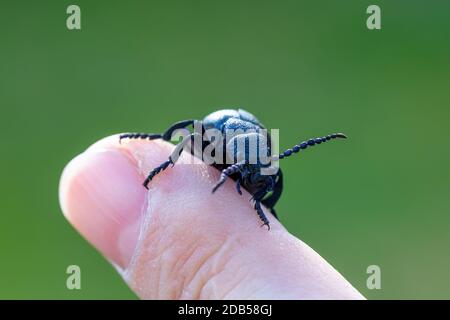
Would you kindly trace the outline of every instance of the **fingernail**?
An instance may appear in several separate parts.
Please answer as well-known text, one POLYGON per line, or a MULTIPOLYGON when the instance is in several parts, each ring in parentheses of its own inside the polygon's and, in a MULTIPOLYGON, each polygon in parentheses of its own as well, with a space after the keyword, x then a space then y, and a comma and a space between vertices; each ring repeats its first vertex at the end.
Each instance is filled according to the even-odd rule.
POLYGON ((123 151, 116 149, 91 149, 73 159, 65 168, 60 182, 60 203, 65 216, 78 231, 106 257, 120 267, 126 268, 130 261, 135 249, 138 240, 140 224, 142 217, 146 191, 142 186, 142 178, 131 158, 123 151))

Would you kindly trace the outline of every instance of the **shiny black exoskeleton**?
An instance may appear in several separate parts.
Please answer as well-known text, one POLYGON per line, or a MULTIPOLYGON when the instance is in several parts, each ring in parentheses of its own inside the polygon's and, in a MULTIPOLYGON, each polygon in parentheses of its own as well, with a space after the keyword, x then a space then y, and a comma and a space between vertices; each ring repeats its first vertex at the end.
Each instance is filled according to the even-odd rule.
MULTIPOLYGON (((267 156, 269 160, 280 160, 309 147, 337 138, 347 138, 343 133, 337 133, 305 141, 275 156, 271 155, 271 143, 269 135, 260 133, 266 129, 255 116, 244 110, 240 109, 236 110, 227 109, 215 112, 205 117, 202 121, 194 120, 186 120, 175 123, 162 134, 130 133, 120 135, 121 140, 125 138, 134 139, 161 139, 169 141, 177 130, 191 126, 201 129, 185 136, 165 162, 151 171, 143 183, 146 188, 155 175, 168 168, 169 165, 174 165, 180 154, 186 146, 191 145, 191 153, 198 155, 195 151, 200 151, 201 156, 204 150, 214 144, 217 150, 221 151, 220 160, 211 164, 222 172, 219 180, 211 192, 215 192, 228 178, 232 178, 236 183, 237 192, 242 195, 241 186, 251 194, 254 202, 254 208, 264 225, 270 229, 269 221, 264 213, 261 205, 265 205, 278 220, 274 207, 281 195, 283 187, 283 178, 281 169, 277 167, 269 174, 262 174, 261 169, 271 167, 271 163, 262 162, 261 156, 252 157, 257 161, 250 161, 254 152, 260 152, 263 144, 266 149, 261 152, 262 156, 267 156), (222 134, 223 139, 219 140, 215 137, 207 135, 212 129, 222 134), (249 138, 255 138, 258 143, 255 150, 249 148, 249 138), (242 153, 236 146, 243 141, 245 146, 242 153), (200 137, 200 148, 195 146, 194 139, 200 137), (236 132, 231 138, 230 132, 236 132)), ((211 155, 218 155, 217 151, 211 155)))

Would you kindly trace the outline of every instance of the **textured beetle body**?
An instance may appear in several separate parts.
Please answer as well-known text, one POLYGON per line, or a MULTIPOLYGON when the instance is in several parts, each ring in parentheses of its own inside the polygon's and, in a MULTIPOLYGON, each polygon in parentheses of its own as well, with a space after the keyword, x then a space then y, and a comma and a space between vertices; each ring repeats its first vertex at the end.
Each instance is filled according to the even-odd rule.
POLYGON ((203 126, 206 130, 213 128, 220 130, 223 132, 228 128, 237 128, 248 129, 252 128, 257 129, 264 128, 257 118, 251 114, 244 110, 240 109, 236 110, 230 109, 226 109, 224 110, 216 111, 205 117, 202 122, 203 126))
MULTIPOLYGON (((203 119, 202 124, 205 130, 215 129, 220 131, 224 139, 223 144, 223 154, 226 156, 230 154, 235 155, 236 150, 231 151, 227 149, 226 141, 227 137, 227 131, 234 132, 240 130, 245 133, 235 135, 234 140, 244 139, 249 136, 248 131, 259 133, 261 129, 266 129, 256 117, 244 110, 240 109, 237 110, 227 109, 212 113, 203 119)), ((262 186, 270 184, 272 179, 276 180, 277 174, 270 176, 264 176, 260 175, 260 168, 268 165, 261 164, 258 156, 256 156, 257 163, 253 164, 250 163, 250 150, 246 144, 244 159, 247 165, 241 167, 240 171, 229 176, 235 180, 242 178, 242 172, 244 172, 244 179, 240 179, 240 183, 250 194, 254 195, 262 186)), ((227 168, 232 164, 236 164, 240 160, 236 159, 230 164, 226 164, 227 160, 225 156, 223 160, 220 165, 215 163, 212 165, 221 171, 227 168)), ((269 135, 263 135, 267 143, 267 155, 270 155, 271 142, 269 135)), ((230 141, 228 145, 232 144, 236 147, 238 141, 230 141)), ((256 151, 259 152, 259 145, 256 151)), ((257 138, 257 143, 261 142, 257 138)))
MULTIPOLYGON (((271 163, 263 162, 259 155, 261 150, 262 156, 266 156, 272 160, 279 160, 287 157, 311 146, 322 143, 335 138, 347 138, 343 133, 333 134, 305 141, 275 156, 271 155, 271 140, 264 127, 256 117, 243 109, 234 110, 230 109, 225 109, 210 114, 201 121, 195 120, 186 120, 175 123, 162 134, 134 133, 121 134, 120 139, 161 139, 170 141, 175 131, 200 124, 201 132, 194 132, 184 138, 182 142, 178 144, 169 159, 151 171, 144 182, 145 188, 155 176, 175 163, 185 146, 193 143, 195 136, 202 135, 201 152, 213 143, 216 148, 222 148, 223 159, 218 163, 211 163, 214 167, 221 171, 220 179, 211 192, 215 192, 229 177, 235 181, 237 192, 241 194, 241 186, 250 193, 254 202, 254 208, 264 225, 270 229, 269 221, 264 212, 261 205, 266 206, 277 219, 274 207, 281 195, 283 188, 283 178, 281 169, 275 168, 272 174, 262 174, 260 169, 270 167, 271 163), (217 141, 208 135, 208 131, 213 129, 219 131, 224 139, 217 141), (257 150, 249 149, 249 139, 257 139, 257 150), (243 150, 237 148, 238 143, 244 143, 245 147, 243 150), (249 161, 253 157, 257 162, 249 161), (234 133, 230 137, 230 132, 234 133)), ((192 147, 190 153, 195 154, 192 147)))

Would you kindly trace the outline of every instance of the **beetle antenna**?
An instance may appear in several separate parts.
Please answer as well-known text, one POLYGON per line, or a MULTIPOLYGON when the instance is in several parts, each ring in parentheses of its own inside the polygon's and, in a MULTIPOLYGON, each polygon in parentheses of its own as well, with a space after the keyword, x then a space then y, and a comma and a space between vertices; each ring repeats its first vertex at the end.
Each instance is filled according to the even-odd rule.
POLYGON ((322 137, 310 139, 299 144, 290 149, 288 149, 282 153, 277 156, 274 156, 275 160, 282 159, 290 156, 295 153, 298 153, 299 151, 318 144, 337 138, 342 138, 346 139, 347 137, 345 134, 341 133, 335 133, 322 137))

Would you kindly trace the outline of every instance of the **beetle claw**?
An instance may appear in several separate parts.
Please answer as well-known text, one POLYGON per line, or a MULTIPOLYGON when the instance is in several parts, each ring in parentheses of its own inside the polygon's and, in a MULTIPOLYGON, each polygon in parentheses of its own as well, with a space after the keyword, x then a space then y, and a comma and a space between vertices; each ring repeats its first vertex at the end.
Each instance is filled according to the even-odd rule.
POLYGON ((267 226, 267 230, 270 231, 270 223, 268 222, 263 223, 260 227, 262 227, 267 226))
POLYGON ((241 186, 239 180, 236 182, 236 189, 239 194, 242 195, 241 186))
POLYGON ((213 195, 221 185, 221 183, 217 183, 213 188, 212 191, 213 195))

